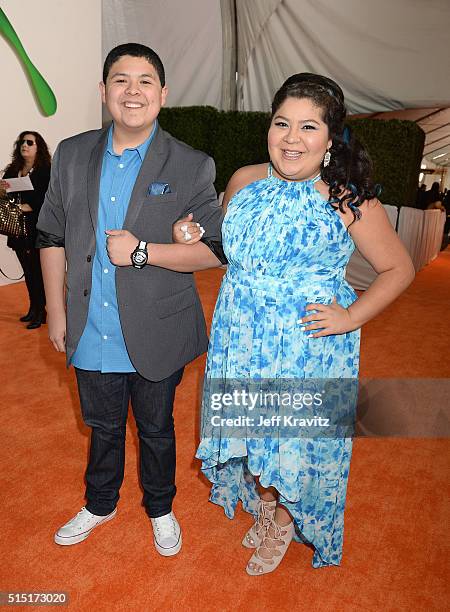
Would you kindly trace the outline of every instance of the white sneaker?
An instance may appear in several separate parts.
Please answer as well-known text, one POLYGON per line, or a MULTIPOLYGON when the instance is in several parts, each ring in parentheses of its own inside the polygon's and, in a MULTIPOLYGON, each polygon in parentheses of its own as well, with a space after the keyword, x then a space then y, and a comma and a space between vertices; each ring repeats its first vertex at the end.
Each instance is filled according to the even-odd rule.
POLYGON ((105 516, 100 516, 92 514, 84 506, 80 511, 80 512, 57 531, 54 538, 55 543, 62 545, 72 545, 80 542, 86 539, 94 528, 112 519, 117 514, 117 509, 105 516))
POLYGON ((157 551, 164 556, 171 556, 176 554, 180 551, 182 543, 181 530, 177 520, 173 512, 157 518, 151 518, 154 536, 154 543, 157 551))

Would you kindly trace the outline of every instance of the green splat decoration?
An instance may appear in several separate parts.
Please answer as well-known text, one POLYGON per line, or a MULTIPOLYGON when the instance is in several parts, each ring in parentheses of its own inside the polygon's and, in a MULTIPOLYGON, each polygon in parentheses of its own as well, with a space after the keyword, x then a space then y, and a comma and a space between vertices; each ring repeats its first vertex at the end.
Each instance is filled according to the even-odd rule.
POLYGON ((0 7, 0 33, 12 46, 21 60, 32 86, 43 113, 47 116, 51 116, 56 112, 57 106, 56 98, 52 90, 44 78, 30 60, 19 38, 7 17, 0 7))

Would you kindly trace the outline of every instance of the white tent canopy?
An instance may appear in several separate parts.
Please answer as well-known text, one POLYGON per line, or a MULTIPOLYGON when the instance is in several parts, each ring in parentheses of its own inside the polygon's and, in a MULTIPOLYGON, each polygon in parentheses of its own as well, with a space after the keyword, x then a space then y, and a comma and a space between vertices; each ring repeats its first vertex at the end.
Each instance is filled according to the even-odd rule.
MULTIPOLYGON (((274 92, 290 74, 305 71, 330 76, 342 86, 350 113, 375 113, 415 108, 439 109, 450 106, 450 57, 448 46, 450 23, 450 0, 270 0, 123 0, 103 0, 103 54, 116 45, 128 41, 142 42, 157 50, 166 66, 169 88, 168 106, 204 105, 208 104, 222 109, 259 110, 268 111, 274 92)), ((440 143, 445 147, 448 141, 444 138, 440 143)), ((450 149, 450 131, 447 131, 450 149)))
POLYGON ((448 38, 450 22, 450 2, 446 0, 376 0, 287 0, 255 2, 238 0, 238 23, 242 25, 239 72, 241 76, 239 96, 241 109, 260 110, 267 107, 267 100, 288 75, 298 72, 313 72, 330 76, 343 87, 349 110, 354 113, 373 112, 415 107, 450 106, 450 89, 447 79, 450 74, 450 58, 448 52, 448 38), (253 19, 253 7, 256 3, 272 8, 270 16, 262 23, 253 19), (243 30, 254 28, 251 38, 243 30))
POLYGON ((222 76, 231 77, 222 60, 231 63, 234 53, 223 54, 223 41, 227 41, 228 48, 235 45, 234 26, 234 6, 237 11, 237 37, 239 81, 239 108, 243 110, 267 110, 272 95, 287 76, 296 72, 309 71, 331 76, 343 87, 350 110, 354 113, 425 107, 450 106, 450 56, 448 52, 450 21, 450 0, 340 0, 218 0, 103 0, 103 45, 105 54, 114 45, 130 41, 142 42, 157 49, 167 66, 169 81, 172 91, 169 101, 173 105, 210 104, 220 107, 222 96, 222 76))

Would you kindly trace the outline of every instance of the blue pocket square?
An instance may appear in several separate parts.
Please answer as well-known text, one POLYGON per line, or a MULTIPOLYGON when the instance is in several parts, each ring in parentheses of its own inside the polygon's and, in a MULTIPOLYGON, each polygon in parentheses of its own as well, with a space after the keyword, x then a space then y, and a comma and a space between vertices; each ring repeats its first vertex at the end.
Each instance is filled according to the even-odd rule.
POLYGON ((148 191, 148 195, 160 195, 164 194, 171 193, 170 187, 168 183, 158 182, 154 182, 149 186, 148 191))

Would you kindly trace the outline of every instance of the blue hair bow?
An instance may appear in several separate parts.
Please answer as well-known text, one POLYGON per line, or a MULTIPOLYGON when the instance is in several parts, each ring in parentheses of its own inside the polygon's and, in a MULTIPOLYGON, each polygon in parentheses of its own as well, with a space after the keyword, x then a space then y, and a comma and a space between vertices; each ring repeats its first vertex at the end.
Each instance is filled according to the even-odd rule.
POLYGON ((350 130, 347 125, 346 127, 345 125, 343 132, 343 139, 345 144, 348 144, 350 140, 350 130))

